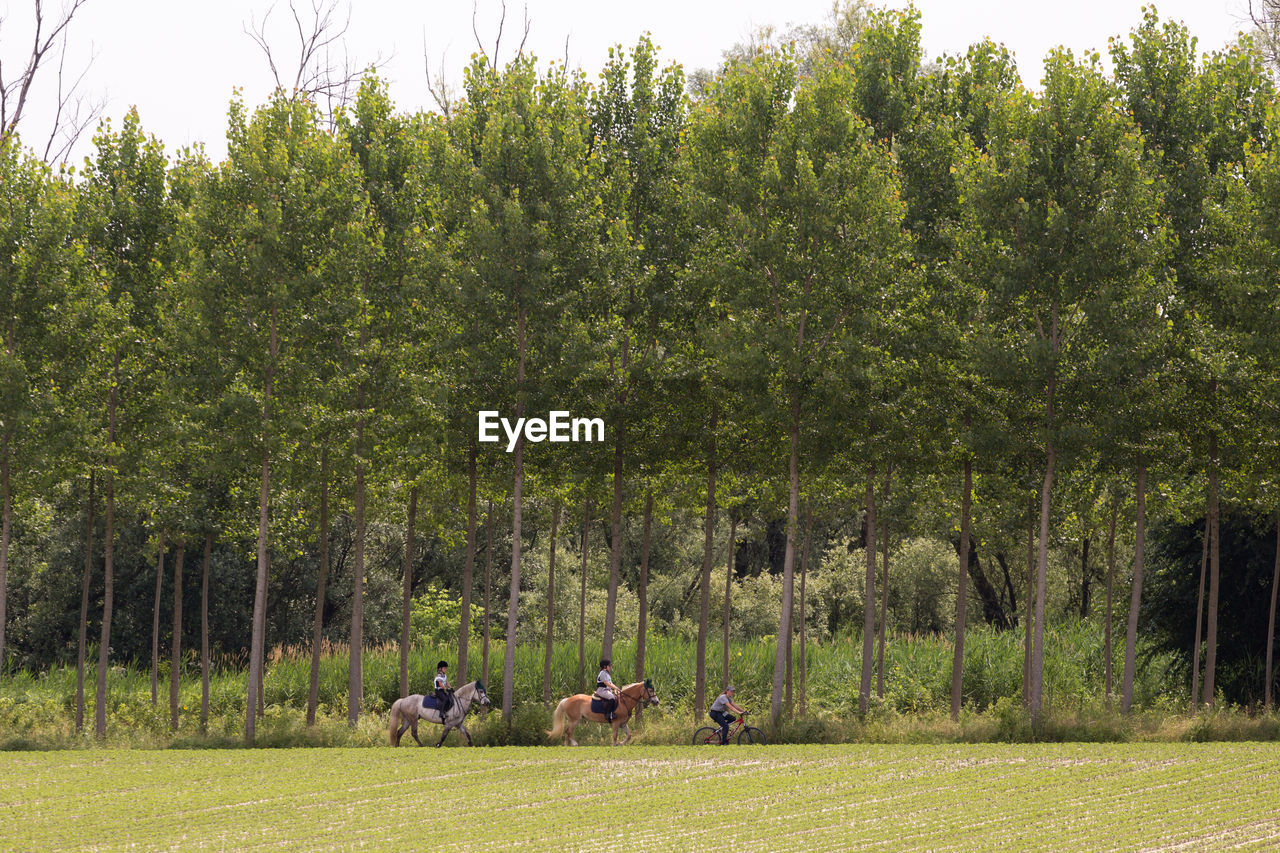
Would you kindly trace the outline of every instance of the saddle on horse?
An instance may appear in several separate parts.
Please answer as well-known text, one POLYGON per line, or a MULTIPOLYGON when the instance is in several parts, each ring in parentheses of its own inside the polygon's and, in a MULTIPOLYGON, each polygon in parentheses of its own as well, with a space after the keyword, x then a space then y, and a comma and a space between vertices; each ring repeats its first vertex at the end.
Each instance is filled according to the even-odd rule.
POLYGON ((437 689, 434 695, 424 695, 422 701, 424 709, 434 709, 438 711, 442 719, 446 716, 453 703, 453 698, 452 691, 441 689, 437 689))
POLYGON ((598 713, 604 715, 608 721, 613 721, 618 704, 617 698, 603 698, 598 695, 593 695, 590 706, 590 710, 594 713, 598 713))

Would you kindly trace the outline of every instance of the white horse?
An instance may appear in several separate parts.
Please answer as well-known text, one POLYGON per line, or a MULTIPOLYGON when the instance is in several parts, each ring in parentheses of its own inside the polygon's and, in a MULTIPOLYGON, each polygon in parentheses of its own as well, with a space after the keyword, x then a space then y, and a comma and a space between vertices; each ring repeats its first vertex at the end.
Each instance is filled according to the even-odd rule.
POLYGON ((422 707, 423 694, 414 694, 397 700, 390 708, 389 737, 391 746, 398 746, 405 731, 410 730, 414 739, 420 747, 424 745, 418 736, 417 725, 419 719, 444 726, 444 731, 436 746, 440 748, 451 729, 456 728, 466 737, 468 746, 472 746, 472 739, 464 724, 465 717, 473 704, 488 708, 490 701, 481 682, 474 681, 457 688, 454 694, 454 701, 443 718, 437 709, 422 707))

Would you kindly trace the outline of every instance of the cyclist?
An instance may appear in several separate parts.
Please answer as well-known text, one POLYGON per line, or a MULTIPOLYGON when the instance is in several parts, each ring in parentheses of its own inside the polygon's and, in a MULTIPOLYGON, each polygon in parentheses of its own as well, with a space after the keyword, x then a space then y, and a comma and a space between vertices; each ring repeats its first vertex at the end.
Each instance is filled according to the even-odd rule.
POLYGON ((746 714, 746 710, 734 703, 733 699, 735 692, 734 686, 730 685, 714 700, 709 711, 710 718, 719 725, 721 745, 727 745, 729 726, 738 719, 725 711, 732 711, 742 715, 746 714))
POLYGON ((610 659, 605 658, 600 661, 601 669, 597 676, 597 687, 594 696, 599 699, 604 700, 608 709, 605 714, 607 720, 613 722, 618 702, 619 691, 613 681, 611 674, 612 664, 610 659))

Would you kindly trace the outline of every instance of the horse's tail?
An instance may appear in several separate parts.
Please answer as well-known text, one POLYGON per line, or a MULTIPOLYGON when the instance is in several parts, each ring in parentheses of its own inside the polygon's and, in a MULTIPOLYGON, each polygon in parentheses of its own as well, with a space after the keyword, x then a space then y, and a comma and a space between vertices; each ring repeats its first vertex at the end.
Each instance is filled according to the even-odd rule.
POLYGON ((548 737, 553 740, 560 738, 564 735, 567 713, 567 705, 569 701, 569 696, 560 701, 553 713, 553 729, 547 732, 548 737))
POLYGON ((398 746, 398 732, 400 720, 400 700, 397 700, 392 706, 390 712, 389 730, 388 730, 390 746, 398 746))

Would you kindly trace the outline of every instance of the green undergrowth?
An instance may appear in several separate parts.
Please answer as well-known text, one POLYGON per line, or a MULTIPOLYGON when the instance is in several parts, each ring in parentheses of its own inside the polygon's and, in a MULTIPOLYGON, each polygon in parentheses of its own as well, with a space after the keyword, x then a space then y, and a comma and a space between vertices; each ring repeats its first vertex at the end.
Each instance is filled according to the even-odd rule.
MULTIPOLYGON (((1002 701, 986 711, 965 710, 956 722, 943 712, 904 714, 882 706, 863 717, 841 718, 814 716, 785 719, 775 728, 764 718, 749 717, 749 722, 765 730, 771 744, 931 744, 1071 742, 1117 743, 1239 741, 1280 741, 1280 714, 1253 714, 1233 706, 1192 715, 1161 709, 1146 709, 1126 716, 1104 706, 1046 710, 1038 728, 1020 703, 1002 701)), ((187 749, 243 748, 243 718, 221 717, 212 719, 207 733, 184 729, 174 732, 160 726, 134 729, 113 721, 104 740, 98 742, 89 732, 75 733, 73 722, 56 715, 34 723, 19 706, 0 705, 0 750, 123 748, 187 749)), ((345 717, 325 716, 308 728, 302 710, 269 706, 257 725, 256 747, 385 747, 389 744, 387 716, 371 713, 363 715, 355 728, 349 727, 345 717)), ((472 714, 466 722, 474 744, 480 747, 553 745, 545 733, 551 728, 552 709, 539 703, 515 707, 510 724, 503 723, 500 711, 472 714)), ((695 721, 690 713, 649 708, 631 727, 631 744, 676 746, 690 744, 693 730, 709 720, 695 721)), ((590 722, 579 725, 574 736, 582 745, 608 745, 611 730, 590 722)), ((423 721, 418 736, 428 748, 440 738, 441 728, 423 721)), ((445 746, 465 746, 465 738, 456 731, 449 734, 445 746)), ((406 731, 400 747, 416 746, 406 731)))
MULTIPOLYGON (((770 731, 772 741, 795 743, 962 743, 966 742, 1260 740, 1280 739, 1277 718, 1232 708, 1191 717, 1167 660, 1148 656, 1134 684, 1135 714, 1122 717, 1104 698, 1105 659, 1100 626, 1086 622, 1052 626, 1045 632, 1045 715, 1035 728, 1021 704, 1022 646, 1018 633, 972 630, 967 639, 963 684, 964 710, 958 723, 948 717, 952 647, 948 638, 931 635, 896 635, 887 642, 884 696, 873 696, 868 713, 858 714, 861 642, 856 635, 810 646, 803 679, 805 704, 800 713, 801 676, 797 655, 793 686, 795 706, 779 728, 767 726, 774 648, 771 637, 730 646, 729 676, 738 688, 737 701, 753 711, 752 723, 770 731)), ((399 694, 399 651, 394 645, 365 652, 363 712, 355 729, 347 727, 347 651, 337 646, 326 649, 320 665, 317 725, 304 725, 311 659, 304 649, 275 649, 268 657, 264 680, 265 710, 257 725, 258 746, 373 746, 387 743, 387 711, 399 694)), ((198 668, 190 658, 179 685, 180 710, 177 731, 170 724, 168 666, 162 664, 156 704, 152 703, 149 670, 114 666, 108 677, 106 745, 147 748, 240 746, 245 722, 246 672, 234 664, 217 667, 211 677, 207 728, 200 730, 201 688, 198 668)), ((561 642, 553 648, 551 704, 542 700, 543 647, 534 644, 515 649, 514 713, 508 726, 496 712, 468 723, 475 743, 482 745, 536 745, 544 743, 554 700, 590 687, 600 648, 587 645, 580 668, 577 644, 561 642)), ((22 671, 0 678, 0 749, 76 748, 97 743, 91 736, 75 731, 75 669, 56 667, 40 673, 22 671)), ((635 742, 659 744, 686 744, 692 731, 697 646, 683 639, 657 636, 647 642, 645 673, 655 684, 661 703, 632 734, 635 742)), ((437 657, 457 661, 456 648, 417 648, 410 657, 410 692, 424 691, 437 657)), ((486 684, 496 706, 502 701, 503 644, 491 646, 486 684)), ((615 643, 615 675, 621 684, 635 677, 635 642, 615 643)), ((718 692, 723 657, 718 642, 707 647, 708 700, 718 692)), ((481 648, 472 647, 467 679, 455 672, 454 682, 481 677, 481 648)), ((92 671, 86 685, 85 728, 94 728, 92 671)), ((604 743, 602 726, 585 725, 578 741, 604 743)), ((440 729, 424 724, 419 737, 434 744, 440 729)), ((462 742, 452 733, 447 743, 462 742)))

